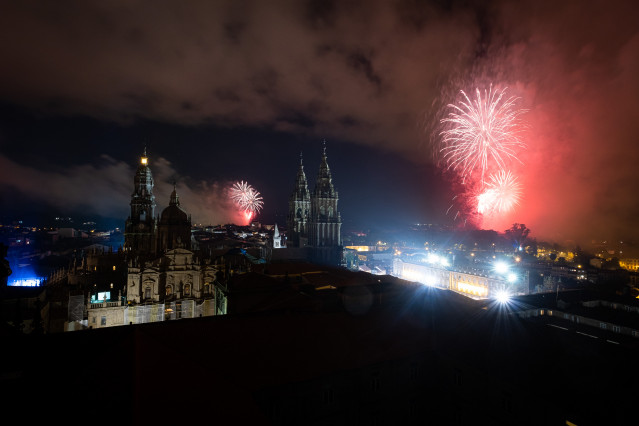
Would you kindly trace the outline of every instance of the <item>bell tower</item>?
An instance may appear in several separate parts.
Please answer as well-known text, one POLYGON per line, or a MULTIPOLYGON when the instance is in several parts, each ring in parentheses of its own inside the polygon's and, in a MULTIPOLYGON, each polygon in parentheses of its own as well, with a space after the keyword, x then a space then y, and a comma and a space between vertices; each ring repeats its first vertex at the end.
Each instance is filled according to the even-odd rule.
POLYGON ((326 147, 324 143, 323 151, 315 187, 311 199, 311 218, 309 230, 309 242, 312 247, 336 247, 341 245, 341 216, 337 208, 339 198, 338 194, 333 185, 331 172, 327 162, 326 147))
POLYGON ((308 235, 308 229, 310 218, 310 206, 311 208, 310 193, 308 189, 306 176, 304 171, 302 155, 300 152, 300 159, 299 166, 294 188, 289 200, 289 206, 287 219, 288 239, 290 245, 296 247, 303 247, 307 245, 308 235))
POLYGON ((135 254, 142 255, 155 255, 155 237, 157 230, 157 220, 155 217, 155 209, 156 205, 153 190, 154 183, 153 178, 149 164, 146 147, 143 154, 140 158, 140 162, 134 178, 134 188, 130 201, 131 212, 125 224, 125 249, 135 254))

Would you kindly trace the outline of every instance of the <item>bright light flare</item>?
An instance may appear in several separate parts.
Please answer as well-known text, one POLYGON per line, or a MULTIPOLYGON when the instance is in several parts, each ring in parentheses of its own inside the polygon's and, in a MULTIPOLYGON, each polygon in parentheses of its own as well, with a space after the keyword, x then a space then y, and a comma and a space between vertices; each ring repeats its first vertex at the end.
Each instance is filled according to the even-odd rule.
POLYGON ((508 282, 513 283, 517 281, 517 275, 513 273, 510 273, 507 277, 508 282))
POLYGON ((503 290, 500 291, 499 291, 495 294, 495 298, 499 303, 504 304, 508 303, 509 302, 511 297, 510 297, 509 293, 503 290))
POLYGON ((504 274, 508 272, 509 268, 508 264, 502 261, 497 261, 499 262, 495 262, 494 267, 495 271, 500 274, 504 274))

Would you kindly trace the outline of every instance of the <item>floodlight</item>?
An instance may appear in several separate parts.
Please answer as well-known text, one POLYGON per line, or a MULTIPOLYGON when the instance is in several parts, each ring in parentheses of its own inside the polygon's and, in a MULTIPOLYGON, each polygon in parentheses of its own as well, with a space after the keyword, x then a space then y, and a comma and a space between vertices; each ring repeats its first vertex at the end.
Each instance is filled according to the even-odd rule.
POLYGON ((495 297, 499 303, 505 304, 508 303, 510 299, 510 295, 505 291, 501 290, 503 291, 498 291, 495 296, 495 297))

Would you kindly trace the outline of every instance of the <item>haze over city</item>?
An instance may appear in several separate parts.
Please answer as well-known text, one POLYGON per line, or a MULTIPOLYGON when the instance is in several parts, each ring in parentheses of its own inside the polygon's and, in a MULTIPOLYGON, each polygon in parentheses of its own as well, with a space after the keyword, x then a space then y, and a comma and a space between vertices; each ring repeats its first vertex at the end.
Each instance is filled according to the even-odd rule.
POLYGON ((5 3, 0 21, 0 53, 5 60, 0 81, 0 210, 4 221, 28 215, 93 214, 123 221, 127 215, 132 176, 143 148, 148 147, 158 204, 166 205, 175 180, 183 204, 196 222, 221 223, 238 221, 223 190, 235 181, 246 180, 265 197, 259 220, 272 223, 284 217, 301 151, 311 182, 315 176, 324 139, 341 205, 345 229, 403 223, 455 223, 449 207, 458 193, 440 156, 441 120, 460 99, 460 91, 505 89, 525 111, 524 147, 513 166, 523 190, 515 210, 480 223, 501 232, 515 222, 527 224, 536 238, 560 242, 637 238, 634 222, 639 213, 636 141, 639 133, 639 13, 633 1, 593 2, 507 1, 389 2, 205 2, 167 3, 78 1, 64 6, 33 2, 5 3))

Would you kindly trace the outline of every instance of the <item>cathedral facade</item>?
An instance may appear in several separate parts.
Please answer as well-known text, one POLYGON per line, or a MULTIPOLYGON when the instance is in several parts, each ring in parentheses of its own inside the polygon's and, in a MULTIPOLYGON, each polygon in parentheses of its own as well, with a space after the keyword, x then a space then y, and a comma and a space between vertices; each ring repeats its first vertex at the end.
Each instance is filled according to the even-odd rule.
POLYGON ((175 184, 167 206, 159 216, 155 215, 156 201, 153 193, 154 183, 146 148, 134 177, 134 187, 130 204, 131 212, 125 223, 125 240, 124 249, 127 265, 126 286, 123 293, 126 303, 105 302, 89 303, 88 322, 91 327, 107 327, 115 325, 132 324, 202 316, 226 314, 226 303, 225 288, 220 279, 223 274, 219 259, 205 258, 199 255, 191 234, 191 218, 181 207, 175 184))
POLYGON ((310 251, 310 260, 314 262, 337 265, 342 265, 341 216, 338 210, 339 195, 332 182, 332 176, 328 162, 325 144, 324 146, 314 189, 310 193, 301 157, 293 191, 289 199, 289 209, 287 218, 288 240, 293 247, 308 247, 310 251))

